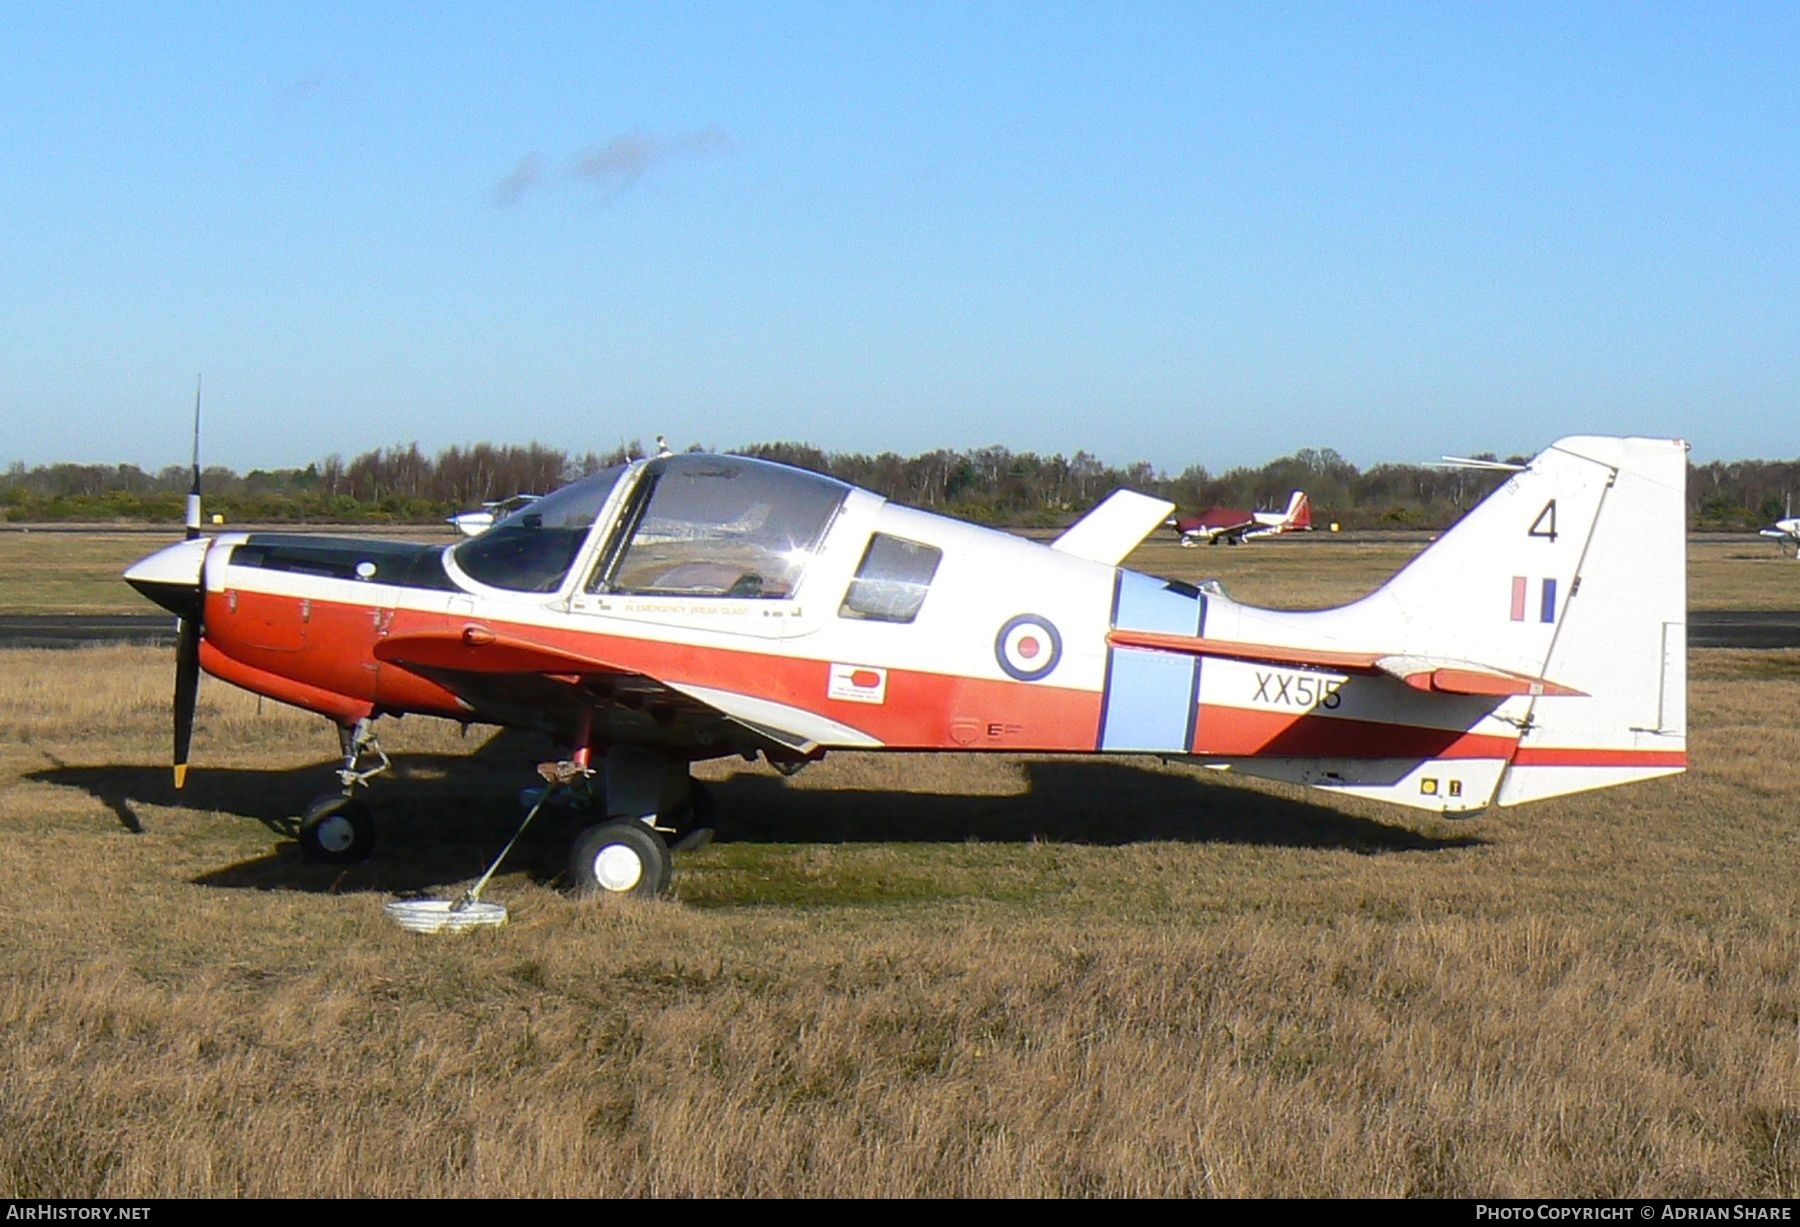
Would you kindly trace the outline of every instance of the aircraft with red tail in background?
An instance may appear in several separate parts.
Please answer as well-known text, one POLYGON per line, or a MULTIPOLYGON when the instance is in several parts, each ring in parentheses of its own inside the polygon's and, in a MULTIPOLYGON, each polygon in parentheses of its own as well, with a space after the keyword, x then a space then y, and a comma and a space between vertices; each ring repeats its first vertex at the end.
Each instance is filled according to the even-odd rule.
POLYGON ((692 762, 734 754, 793 770, 834 750, 1156 755, 1451 814, 1665 776, 1686 767, 1685 442, 1665 439, 1568 437, 1547 448, 1378 590, 1342 608, 1294 613, 1239 604, 1217 587, 1159 580, 1119 564, 1173 509, 1146 495, 1117 491, 1048 546, 914 509, 811 472, 735 456, 683 454, 632 461, 571 483, 451 546, 251 532, 192 537, 130 567, 128 582, 184 619, 176 678, 175 773, 185 772, 198 671, 327 717, 341 733, 343 790, 312 805, 299 831, 311 856, 348 861, 368 854, 376 827, 358 792, 386 763, 373 729, 380 716, 408 714, 545 731, 569 751, 545 773, 559 787, 585 783, 599 813, 571 850, 572 881, 585 892, 659 893, 669 886, 672 844, 711 820, 692 762))
POLYGON ((1226 508, 1215 508, 1195 514, 1172 517, 1168 522, 1176 531, 1183 547, 1196 547, 1202 544, 1218 544, 1237 545, 1256 537, 1310 530, 1312 526, 1309 498, 1303 491, 1294 490, 1286 507, 1283 511, 1243 511, 1226 508))

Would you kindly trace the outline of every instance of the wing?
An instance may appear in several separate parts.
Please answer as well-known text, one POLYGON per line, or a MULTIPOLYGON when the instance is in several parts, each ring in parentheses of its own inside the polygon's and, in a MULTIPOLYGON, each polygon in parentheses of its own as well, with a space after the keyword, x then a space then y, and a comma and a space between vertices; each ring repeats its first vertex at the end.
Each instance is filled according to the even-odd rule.
POLYGON ((704 751, 703 756, 758 749, 791 756, 812 754, 825 739, 850 744, 873 741, 858 732, 805 713, 726 692, 668 682, 595 656, 473 624, 463 627, 396 633, 375 644, 375 658, 425 676, 452 692, 476 718, 559 733, 574 727, 584 707, 597 717, 596 737, 606 741, 704 751))
POLYGON ((1176 526, 1184 542, 1215 544, 1219 542, 1236 543, 1241 541, 1245 532, 1256 527, 1258 523, 1249 514, 1229 511, 1210 511, 1202 515, 1179 518, 1176 526))

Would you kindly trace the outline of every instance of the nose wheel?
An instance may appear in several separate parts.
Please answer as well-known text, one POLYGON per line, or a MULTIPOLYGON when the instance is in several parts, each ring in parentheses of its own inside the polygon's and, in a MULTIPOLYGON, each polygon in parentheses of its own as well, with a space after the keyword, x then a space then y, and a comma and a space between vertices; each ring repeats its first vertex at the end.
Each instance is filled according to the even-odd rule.
POLYGON ((304 855, 309 859, 325 863, 345 865, 361 862, 369 856, 375 841, 375 824, 372 810, 358 799, 338 794, 322 796, 313 802, 301 819, 298 831, 298 841, 304 855))

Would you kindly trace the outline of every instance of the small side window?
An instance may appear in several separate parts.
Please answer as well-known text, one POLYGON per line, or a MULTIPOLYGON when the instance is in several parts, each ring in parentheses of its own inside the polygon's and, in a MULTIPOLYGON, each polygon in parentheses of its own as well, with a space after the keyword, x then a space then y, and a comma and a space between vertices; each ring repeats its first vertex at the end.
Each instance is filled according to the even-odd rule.
POLYGON ((877 533, 873 535, 839 611, 840 616, 909 624, 917 615, 942 556, 939 548, 877 533))

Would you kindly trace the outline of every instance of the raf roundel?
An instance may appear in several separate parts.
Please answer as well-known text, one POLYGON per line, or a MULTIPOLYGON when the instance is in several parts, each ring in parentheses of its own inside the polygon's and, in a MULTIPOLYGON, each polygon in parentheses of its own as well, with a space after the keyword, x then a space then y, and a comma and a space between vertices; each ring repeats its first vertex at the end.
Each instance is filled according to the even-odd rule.
POLYGON ((1044 678, 1055 668, 1060 659, 1062 647, 1060 635, 1054 625, 1047 619, 1034 614, 1023 614, 1010 619, 1001 628, 995 642, 996 658, 1002 670, 1012 678, 1023 681, 1035 681, 1044 678))

